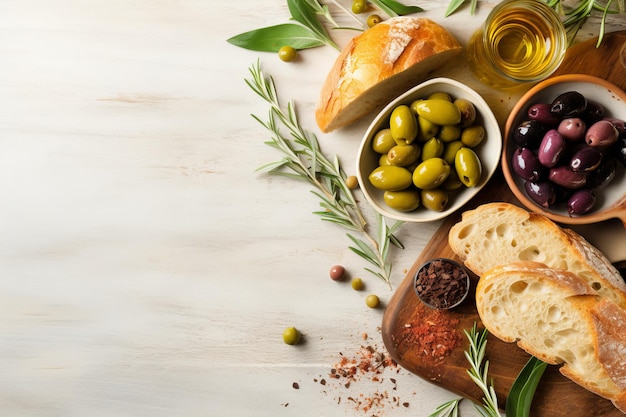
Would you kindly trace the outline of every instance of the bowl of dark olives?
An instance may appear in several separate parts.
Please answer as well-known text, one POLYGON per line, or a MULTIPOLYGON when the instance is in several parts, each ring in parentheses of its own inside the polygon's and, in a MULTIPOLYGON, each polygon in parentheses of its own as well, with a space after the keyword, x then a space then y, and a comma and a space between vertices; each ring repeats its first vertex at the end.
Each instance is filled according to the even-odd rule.
POLYGON ((502 135, 497 121, 489 106, 479 94, 464 84, 448 78, 434 78, 412 88, 389 103, 374 119, 368 128, 359 146, 356 171, 360 187, 366 199, 377 212, 388 218, 409 222, 426 222, 441 219, 458 210, 482 189, 498 167, 502 150, 502 135))
POLYGON ((552 78, 538 84, 525 93, 513 109, 506 122, 502 160, 502 168, 507 183, 518 200, 530 210, 543 214, 555 221, 567 224, 590 224, 613 218, 620 219, 626 226, 626 93, 608 81, 588 75, 570 74, 552 78))

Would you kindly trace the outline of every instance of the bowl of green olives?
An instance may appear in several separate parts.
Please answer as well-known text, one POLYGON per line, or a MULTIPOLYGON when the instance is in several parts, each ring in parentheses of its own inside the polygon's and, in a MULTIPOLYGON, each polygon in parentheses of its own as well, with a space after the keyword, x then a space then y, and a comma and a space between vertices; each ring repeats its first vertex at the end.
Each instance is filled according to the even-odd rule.
POLYGON ((461 208, 483 188, 498 167, 502 150, 502 135, 497 121, 489 106, 479 94, 469 87, 455 80, 447 78, 434 78, 412 88, 389 103, 374 119, 368 128, 359 146, 356 172, 360 187, 365 197, 375 210, 387 218, 409 222, 427 222, 442 219, 461 208))
POLYGON ((588 75, 570 74, 555 77, 541 82, 525 93, 509 115, 505 126, 502 165, 503 174, 514 195, 529 210, 540 213, 557 222, 568 224, 590 224, 614 218, 620 219, 626 226, 626 92, 608 81, 588 75))

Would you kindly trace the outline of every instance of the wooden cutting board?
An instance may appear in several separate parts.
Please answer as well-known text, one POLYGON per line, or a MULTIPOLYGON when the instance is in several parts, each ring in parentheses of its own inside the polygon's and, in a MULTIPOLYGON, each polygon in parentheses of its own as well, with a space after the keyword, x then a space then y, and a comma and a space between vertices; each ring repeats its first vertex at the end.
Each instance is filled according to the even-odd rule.
MULTIPOLYGON (((447 237, 450 227, 461 219, 460 211, 444 221, 413 265, 387 305, 382 324, 382 335, 384 343, 390 354, 398 364, 426 380, 465 397, 481 402, 482 393, 468 377, 466 371, 468 365, 464 355, 468 343, 462 330, 471 328, 475 322, 480 325, 472 293, 459 308, 449 312, 436 312, 423 305, 416 296, 413 289, 414 274, 425 261, 437 257, 458 258, 447 245, 447 237), (442 339, 445 344, 456 346, 449 352, 437 352, 436 346, 442 339), (424 329, 438 329, 437 333, 430 331, 424 329)), ((560 375, 557 366, 549 366, 545 373, 533 401, 531 417, 624 417, 609 401, 593 394, 560 375)), ((564 62, 555 75, 571 73, 582 73, 597 76, 610 81, 626 90, 626 30, 606 35, 600 47, 595 48, 596 38, 569 48, 564 62)), ((517 347, 489 336, 486 354, 489 363, 489 373, 493 380, 502 408, 513 381, 530 356, 517 347)), ((507 186, 501 172, 497 172, 487 185, 463 210, 470 209, 488 201, 503 201, 519 204, 507 186)), ((479 278, 472 276, 474 287, 479 278)))

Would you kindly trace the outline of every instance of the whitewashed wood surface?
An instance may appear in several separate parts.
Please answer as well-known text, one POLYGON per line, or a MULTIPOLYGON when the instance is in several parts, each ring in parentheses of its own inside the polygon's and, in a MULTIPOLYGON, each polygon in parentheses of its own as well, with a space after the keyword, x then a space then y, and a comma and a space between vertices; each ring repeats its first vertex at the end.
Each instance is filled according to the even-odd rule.
MULTIPOLYGON (((281 156, 263 143, 269 136, 249 114, 265 117, 268 107, 244 84, 250 65, 259 60, 264 71, 275 78, 281 100, 295 100, 303 126, 318 135, 324 154, 339 155, 346 171, 353 174, 356 148, 369 120, 329 135, 319 134, 312 115, 321 85, 338 52, 326 46, 302 52, 297 63, 283 63, 273 54, 253 52, 229 45, 225 39, 248 30, 288 21, 286 1, 112 0, 4 0, 0 2, 0 414, 4 416, 152 416, 426 416, 453 395, 401 369, 387 368, 378 383, 367 376, 349 386, 319 382, 342 357, 354 357, 362 345, 383 349, 379 331, 383 309, 370 309, 363 303, 367 294, 377 293, 385 304, 394 293, 381 281, 364 271, 365 262, 349 251, 345 231, 312 215, 319 205, 306 184, 257 174, 254 169, 281 156), (361 293, 328 278, 328 269, 338 263, 367 282, 361 293), (294 347, 282 343, 282 330, 294 325, 304 333, 305 343, 294 347), (390 395, 367 413, 347 397, 390 395)), ((407 225, 398 235, 407 249, 392 252, 396 288, 439 224, 407 225)), ((482 2, 475 17, 466 10, 444 20, 445 1, 417 1, 428 16, 448 27, 464 44, 495 2, 482 2)), ((589 21, 579 35, 582 40, 597 33, 598 26, 589 21)), ((356 32, 342 31, 333 34, 342 46, 356 32)), ((623 17, 611 19, 607 30, 625 29, 623 17)), ((340 22, 355 24, 331 4, 340 22)), ((470 404, 463 405, 467 415, 474 413, 470 404)))

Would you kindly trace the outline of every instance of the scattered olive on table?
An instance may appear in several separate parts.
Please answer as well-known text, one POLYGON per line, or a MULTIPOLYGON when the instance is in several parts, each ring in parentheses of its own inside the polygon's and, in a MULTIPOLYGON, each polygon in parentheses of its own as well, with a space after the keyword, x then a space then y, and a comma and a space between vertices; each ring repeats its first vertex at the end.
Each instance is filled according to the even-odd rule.
POLYGON ((361 278, 355 277, 357 278, 353 278, 351 282, 351 285, 354 290, 359 291, 363 289, 364 288, 364 284, 361 278))
POLYGON ((299 331, 294 327, 289 327, 284 330, 283 335, 283 341, 288 345, 295 345, 299 343, 301 338, 301 335, 299 331))
POLYGON ((344 277, 346 272, 344 267, 340 265, 336 265, 332 266, 329 273, 330 277, 333 281, 341 281, 344 277))
POLYGON ((346 185, 350 190, 354 190, 357 189, 359 185, 357 177, 353 175, 349 176, 348 176, 345 181, 346 185))
POLYGON ((365 12, 367 9, 367 4, 366 0, 353 0, 351 7, 352 12, 356 14, 360 14, 365 12))
POLYGON ((291 46, 284 46, 279 49, 278 54, 279 57, 282 61, 287 62, 293 62, 297 57, 297 50, 291 46))
POLYGON ((371 294, 367 296, 365 300, 367 306, 371 308, 377 308, 380 304, 380 300, 378 296, 374 294, 371 294))
POLYGON ((379 164, 367 177, 374 188, 383 191, 383 200, 388 207, 403 212, 410 212, 422 207, 429 210, 442 211, 447 208, 452 193, 466 187, 475 187, 482 179, 482 164, 476 149, 487 139, 486 130, 473 103, 469 100, 462 98, 456 98, 444 91, 435 91, 426 97, 415 100, 408 104, 399 104, 392 109, 387 124, 374 134, 372 141, 372 150, 379 155, 379 164))
POLYGON ((603 104, 595 101, 576 91, 568 91, 556 96, 551 103, 542 102, 531 104, 526 113, 526 118, 515 127, 511 137, 516 146, 511 157, 512 172, 523 180, 524 189, 529 198, 541 207, 552 208, 558 205, 563 205, 570 216, 583 215, 593 211, 598 199, 598 195, 615 177, 618 162, 626 166, 626 162, 619 156, 626 151, 626 131, 624 120, 606 114, 603 104))
POLYGON ((382 21, 382 19, 379 15, 375 14, 373 14, 369 16, 367 20, 367 25, 370 29, 371 28, 376 25, 382 21))

